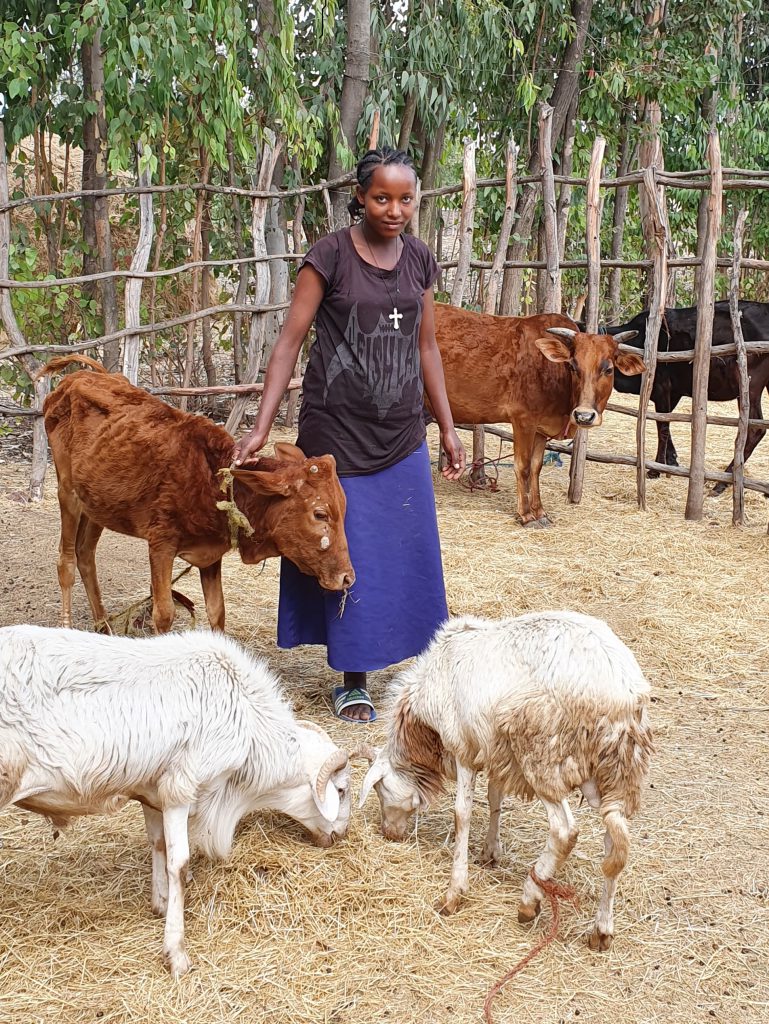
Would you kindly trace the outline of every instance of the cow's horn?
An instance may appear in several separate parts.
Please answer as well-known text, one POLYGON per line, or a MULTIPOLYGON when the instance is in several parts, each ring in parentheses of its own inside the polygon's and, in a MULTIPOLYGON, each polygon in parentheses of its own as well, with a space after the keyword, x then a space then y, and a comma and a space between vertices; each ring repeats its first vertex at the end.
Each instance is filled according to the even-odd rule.
POLYGON ((375 760, 378 754, 378 749, 372 745, 363 743, 350 752, 349 755, 350 760, 359 758, 363 758, 371 762, 375 760))
POLYGON ((547 332, 558 336, 572 340, 576 337, 576 331, 566 328, 559 328, 546 328, 547 332))
POLYGON ((633 339, 638 336, 639 332, 634 330, 627 330, 614 335, 614 340, 619 344, 625 343, 633 339))
POLYGON ((345 750, 337 749, 330 755, 321 767, 316 782, 316 792, 321 801, 325 796, 325 792, 327 784, 334 773, 345 767, 348 762, 348 755, 345 750))

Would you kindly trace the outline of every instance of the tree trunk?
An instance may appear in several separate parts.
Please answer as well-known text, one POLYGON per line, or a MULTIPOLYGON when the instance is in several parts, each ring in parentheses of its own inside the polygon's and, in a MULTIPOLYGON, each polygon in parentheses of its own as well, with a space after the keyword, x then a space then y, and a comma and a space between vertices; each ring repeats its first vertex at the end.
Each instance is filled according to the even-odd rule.
MULTIPOLYGON (((552 124, 552 139, 559 139, 563 133, 574 99, 578 96, 579 66, 583 57, 593 4, 593 0, 573 0, 571 11, 575 24, 575 34, 564 52, 555 87, 548 102, 553 107, 552 124)), ((531 233, 538 194, 538 185, 532 184, 524 187, 516 210, 517 219, 513 232, 521 238, 509 247, 507 259, 520 261, 524 259, 531 233)), ((516 315, 520 312, 523 270, 511 268, 506 272, 500 305, 501 311, 509 315, 516 315)), ((537 173, 539 159, 537 146, 532 146, 528 169, 529 176, 537 173)))
MULTIPOLYGON (((249 335, 246 364, 244 375, 246 383, 255 383, 262 363, 264 345, 265 313, 255 313, 252 317, 249 335)), ((267 255, 265 232, 266 213, 271 200, 263 198, 256 198, 252 200, 251 233, 254 257, 260 258, 267 255)), ((274 142, 274 137, 268 132, 263 143, 259 174, 254 185, 257 191, 266 191, 273 179, 276 161, 280 152, 281 142, 274 142)), ((266 261, 258 258, 254 265, 255 278, 253 304, 260 307, 268 303, 271 283, 269 270, 266 261)), ((236 399, 226 424, 226 429, 233 434, 237 432, 249 400, 249 396, 242 396, 236 399)))
MULTIPOLYGON (((160 266, 164 241, 167 229, 167 193, 160 193, 160 220, 153 258, 152 269, 156 273, 160 266)), ((159 152, 159 182, 161 186, 166 184, 166 144, 168 136, 169 120, 169 112, 166 108, 164 119, 164 127, 159 152)), ((159 380, 156 346, 156 335, 152 332, 149 336, 150 366, 150 373, 153 386, 158 386, 159 380)), ((155 323, 155 317, 157 286, 157 279, 153 277, 150 281, 149 320, 150 324, 155 323)))
MULTIPOLYGON (((426 140, 421 170, 421 191, 435 187, 437 168, 443 148, 446 124, 444 120, 438 127, 433 137, 426 140)), ((419 230, 420 238, 434 251, 433 237, 435 229, 435 213, 436 201, 435 197, 422 198, 419 213, 419 230)))
MULTIPOLYGON (((104 69, 101 42, 101 28, 96 26, 91 41, 84 41, 81 50, 84 101, 96 104, 96 112, 86 116, 83 127, 83 144, 84 150, 83 167, 84 187, 96 190, 105 189, 107 185, 107 128, 104 89, 104 69), (89 184, 85 185, 87 159, 89 184)), ((98 254, 87 272, 108 272, 114 269, 109 218, 109 202, 107 197, 96 197, 90 201, 92 208, 86 232, 85 210, 86 202, 84 198, 84 242, 98 254)), ((105 334, 118 331, 118 312, 115 279, 109 278, 98 282, 103 316, 105 334)), ((120 341, 105 343, 103 359, 105 367, 111 371, 117 370, 120 362, 120 341)))
MULTIPOLYGON (((243 313, 236 313, 233 318, 233 333, 232 337, 233 353, 234 379, 236 384, 241 382, 243 373, 243 354, 242 335, 243 313)), ((243 226, 241 202, 239 196, 233 196, 233 213, 236 257, 240 259, 245 258, 245 248, 243 240, 243 226)), ((241 305, 245 304, 248 291, 249 275, 249 266, 246 262, 238 265, 238 283, 235 298, 236 304, 241 305)), ((227 143, 229 178, 230 187, 237 187, 234 152, 232 134, 228 132, 227 143)))
MULTIPOLYGON (((213 355, 211 317, 205 317, 202 322, 202 357, 206 375, 207 385, 211 387, 215 386, 217 378, 213 355)), ((205 201, 201 229, 201 255, 203 261, 208 261, 210 257, 210 234, 211 230, 210 213, 210 201, 205 201)), ((207 309, 210 304, 210 289, 211 275, 210 268, 204 266, 201 270, 201 307, 207 309)), ((212 401, 211 405, 215 405, 215 401, 212 401)))
MULTIPOLYGON (((347 27, 347 44, 343 85, 340 100, 340 136, 331 142, 328 170, 328 178, 333 179, 344 173, 348 165, 343 152, 340 157, 337 149, 348 150, 355 156, 357 147, 356 141, 357 127, 362 115, 369 82, 371 0, 348 0, 347 27)), ((344 190, 335 190, 332 197, 333 227, 337 230, 350 222, 347 207, 348 198, 344 190)))
MULTIPOLYGON (((629 199, 629 191, 627 185, 614 189, 611 248, 610 255, 611 260, 619 260, 622 256, 625 220, 629 199)), ((629 116, 626 108, 623 114, 620 132, 620 143, 616 174, 620 177, 626 175, 636 154, 630 144, 628 126, 629 116)), ((612 323, 616 324, 620 322, 621 314, 621 268, 615 267, 610 270, 609 289, 609 304, 612 323)))
MULTIPOLYGON (((33 426, 33 451, 29 491, 30 501, 42 501, 47 461, 48 444, 42 415, 35 418, 33 426)), ((0 289, 0 323, 4 328, 13 347, 24 347, 27 343, 18 325, 13 308, 10 289, 0 289)), ((0 213, 0 279, 7 279, 9 275, 10 249, 10 212, 0 213)), ((4 125, 0 118, 0 207, 9 204, 8 176, 4 125)), ((46 375, 34 382, 35 408, 42 413, 43 403, 50 389, 50 377, 46 375)), ((20 356, 21 365, 32 379, 41 365, 32 354, 20 356)))
MULTIPOLYGON (((202 245, 202 226, 207 200, 207 193, 201 189, 197 194, 190 261, 194 263, 201 261, 202 245)), ((192 381, 195 363, 195 347, 196 321, 191 321, 187 327, 187 337, 182 379, 182 386, 188 388, 192 381)), ((190 311, 200 310, 200 293, 201 271, 193 268, 190 298, 190 311)), ((204 184, 208 182, 209 166, 209 153, 201 147, 199 155, 200 181, 204 184)), ((187 410, 187 399, 184 395, 180 401, 180 409, 187 410)))
POLYGON ((399 150, 407 151, 409 144, 414 123, 416 111, 416 91, 412 90, 407 94, 405 102, 404 109, 401 116, 401 122, 397 146, 399 150))
MULTIPOLYGON (((284 203, 277 199, 269 203, 265 227, 265 237, 267 253, 271 255, 288 252, 288 230, 284 203)), ((278 304, 288 300, 290 290, 289 269, 287 260, 275 260, 269 261, 270 279, 270 289, 269 300, 270 304, 278 304)), ((264 357, 264 363, 268 360, 278 336, 285 317, 285 311, 276 311, 267 315, 264 357)), ((278 158, 270 188, 277 193, 282 188, 285 170, 285 158, 281 152, 278 158)))
MULTIPOLYGON (((131 264, 131 271, 142 273, 147 269, 154 231, 153 199, 152 192, 140 195, 140 227, 137 245, 131 264)), ((142 278, 129 278, 125 284, 124 303, 126 327, 138 327, 141 320, 141 298, 143 282, 142 278)), ((141 346, 141 336, 137 334, 125 338, 123 349, 123 362, 122 371, 125 377, 135 386, 138 382, 138 375, 141 346)), ((143 187, 152 185, 149 168, 145 167, 138 173, 138 184, 143 187)), ((140 142, 137 146, 137 165, 141 164, 142 147, 140 142)))

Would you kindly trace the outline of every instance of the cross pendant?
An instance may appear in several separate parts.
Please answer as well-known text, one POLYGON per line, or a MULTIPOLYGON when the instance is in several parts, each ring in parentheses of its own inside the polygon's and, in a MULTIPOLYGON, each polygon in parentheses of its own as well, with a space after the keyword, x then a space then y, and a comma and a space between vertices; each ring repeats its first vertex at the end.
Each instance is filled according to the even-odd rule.
POLYGON ((393 312, 387 317, 394 322, 393 323, 394 330, 399 330, 399 322, 405 315, 398 312, 397 306, 393 306, 393 312))

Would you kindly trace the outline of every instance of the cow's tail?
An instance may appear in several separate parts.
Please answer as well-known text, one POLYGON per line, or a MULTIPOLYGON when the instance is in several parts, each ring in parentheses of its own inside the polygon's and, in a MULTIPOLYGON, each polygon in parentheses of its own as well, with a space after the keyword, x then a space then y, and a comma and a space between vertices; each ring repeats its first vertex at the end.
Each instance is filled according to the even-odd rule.
POLYGON ((55 358, 42 367, 35 375, 34 380, 60 371, 72 363, 78 363, 87 366, 100 373, 105 374, 110 373, 101 363, 85 355, 79 354, 72 354, 55 358))

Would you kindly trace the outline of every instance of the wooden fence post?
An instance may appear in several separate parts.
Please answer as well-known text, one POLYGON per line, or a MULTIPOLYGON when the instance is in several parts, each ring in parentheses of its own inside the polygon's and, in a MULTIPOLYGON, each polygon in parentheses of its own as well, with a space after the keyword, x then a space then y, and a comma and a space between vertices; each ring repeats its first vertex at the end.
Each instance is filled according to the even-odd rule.
POLYGON ((640 509, 646 510, 645 436, 648 408, 656 371, 659 335, 664 313, 664 304, 667 291, 667 276, 668 228, 661 195, 656 182, 657 169, 653 163, 643 169, 644 176, 639 197, 642 230, 645 240, 646 248, 652 259, 649 284, 649 314, 647 319, 643 358, 646 368, 642 376, 636 428, 636 446, 637 452, 636 475, 637 501, 640 509))
POLYGON ((514 220, 517 185, 516 174, 518 147, 512 136, 507 144, 506 155, 506 193, 505 206, 498 241, 489 276, 484 303, 484 312, 492 315, 496 314, 499 294, 501 290, 504 272, 504 262, 514 220))
MULTIPOLYGON (((131 263, 131 270, 135 272, 145 272, 148 266, 154 233, 153 198, 151 193, 143 193, 139 195, 140 217, 140 226, 138 242, 131 263)), ((142 286, 142 278, 128 278, 125 287, 125 327, 139 326, 141 321, 140 309, 142 286)), ((133 385, 137 385, 141 339, 140 335, 129 335, 125 340, 123 354, 123 373, 133 385)), ((140 186, 151 186, 151 174, 149 166, 139 170, 138 180, 140 186)), ((137 145, 137 157, 141 169, 142 146, 140 141, 137 145)))
POLYGON ((747 216, 747 209, 741 209, 738 215, 735 227, 733 249, 733 261, 729 291, 729 302, 733 334, 736 346, 736 359, 738 374, 739 397, 738 402, 738 428, 735 442, 733 466, 733 508, 732 521, 735 526, 744 525, 744 452, 748 429, 749 409, 749 381, 746 352, 739 307, 740 277, 740 266, 742 258, 743 235, 747 216))
MULTIPOLYGON (((38 414, 33 421, 33 449, 29 491, 30 501, 42 501, 47 461, 48 444, 42 416, 38 414)), ((0 319, 12 345, 18 348, 26 346, 26 340, 18 325, 12 305, 10 289, 0 287, 0 319)), ((0 212, 0 280, 9 279, 10 259, 10 211, 0 212)), ((8 172, 3 122, 0 119, 0 208, 9 202, 8 172)), ((34 382, 35 410, 42 412, 43 403, 50 390, 50 378, 46 376, 34 382)), ((18 357, 28 375, 33 378, 41 364, 34 356, 29 354, 18 357)))
MULTIPOLYGON (((502 286, 505 259, 515 212, 516 186, 516 168, 518 148, 512 136, 506 147, 506 191, 505 206, 496 249, 490 272, 483 305, 483 310, 486 314, 495 315, 498 297, 502 286)), ((471 473, 471 481, 482 488, 486 484, 485 463, 485 429, 483 424, 478 424, 473 429, 473 459, 474 467, 471 473)))
MULTIPOLYGON (((408 227, 411 234, 417 238, 420 238, 419 229, 419 220, 421 197, 421 180, 417 175, 416 182, 414 204, 414 211, 408 227)), ((439 254, 436 258, 440 259, 439 254)))
POLYGON ((461 306, 464 296, 472 255, 474 216, 477 194, 475 154, 476 142, 467 139, 464 146, 463 169, 463 201, 460 220, 458 261, 451 292, 451 305, 461 306))
MULTIPOLYGON (((254 305, 266 305, 269 298, 271 277, 268 265, 264 258, 267 254, 265 231, 267 208, 270 198, 254 198, 252 208, 252 240, 254 256, 263 258, 254 264, 255 283, 254 305)), ((244 383, 255 383, 260 371, 265 339, 266 313, 253 314, 250 327, 244 383)), ((256 190, 268 190, 273 176, 276 161, 281 149, 281 141, 265 140, 256 190)), ((240 396, 235 402, 225 425, 230 434, 237 433, 250 396, 240 396)))
POLYGON ((541 103, 540 107, 539 126, 539 150, 540 170, 542 178, 542 213, 545 237, 546 256, 545 294, 541 306, 544 312, 561 312, 555 306, 560 290, 559 250, 557 233, 555 189, 552 152, 552 124, 553 108, 546 103, 541 103))
MULTIPOLYGON (((465 292, 472 254, 475 204, 477 196, 477 181, 475 157, 476 143, 469 139, 465 141, 463 161, 463 201, 460 221, 458 262, 451 291, 451 305, 461 307, 465 292)), ((473 431, 473 467, 470 474, 471 479, 477 486, 483 486, 485 482, 485 475, 483 464, 485 453, 483 426, 479 425, 473 431)), ((438 467, 439 471, 444 462, 442 447, 439 453, 438 467)))
MULTIPOLYGON (((600 296, 600 244, 601 210, 600 180, 606 140, 598 135, 593 144, 586 191, 586 245, 588 266, 587 277, 586 332, 594 334, 598 331, 598 316, 600 296)), ((573 441, 568 494, 569 503, 578 504, 582 497, 587 451, 587 431, 578 428, 573 441)))
POLYGON ((722 200, 722 169, 719 135, 713 128, 708 134, 708 158, 711 176, 706 235, 703 251, 702 273, 700 280, 700 293, 697 297, 697 327, 693 365, 691 454, 689 482, 685 515, 687 520, 700 520, 703 514, 707 402, 714 313, 715 276, 722 200))

